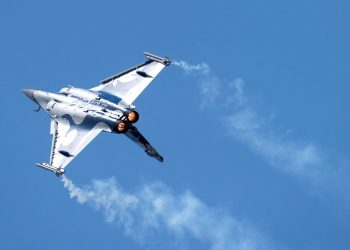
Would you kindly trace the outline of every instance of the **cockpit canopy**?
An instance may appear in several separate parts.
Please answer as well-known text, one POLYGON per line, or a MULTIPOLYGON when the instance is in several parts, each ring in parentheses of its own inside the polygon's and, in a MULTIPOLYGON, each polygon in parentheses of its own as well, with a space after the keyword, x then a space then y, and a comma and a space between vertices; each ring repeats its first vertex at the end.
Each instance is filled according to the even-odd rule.
POLYGON ((71 89, 74 88, 73 86, 69 85, 68 86, 63 88, 58 92, 61 94, 67 95, 70 94, 71 89))

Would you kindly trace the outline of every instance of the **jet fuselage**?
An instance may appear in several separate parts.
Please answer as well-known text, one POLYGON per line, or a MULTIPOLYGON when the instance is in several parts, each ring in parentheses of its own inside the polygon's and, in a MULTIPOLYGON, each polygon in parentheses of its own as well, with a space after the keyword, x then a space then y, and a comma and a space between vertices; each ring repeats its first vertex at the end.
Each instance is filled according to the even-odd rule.
POLYGON ((134 110, 134 106, 126 104, 119 98, 103 92, 98 92, 69 86, 64 88, 58 93, 54 93, 38 90, 26 89, 22 90, 26 95, 51 115, 53 119, 57 119, 70 117, 74 124, 89 127, 89 124, 93 124, 100 123, 105 124, 103 131, 122 133, 126 131, 129 124, 137 121, 138 117, 138 113, 134 110), (136 116, 134 120, 132 119, 132 115, 136 116), (121 122, 125 125, 120 125, 121 122))

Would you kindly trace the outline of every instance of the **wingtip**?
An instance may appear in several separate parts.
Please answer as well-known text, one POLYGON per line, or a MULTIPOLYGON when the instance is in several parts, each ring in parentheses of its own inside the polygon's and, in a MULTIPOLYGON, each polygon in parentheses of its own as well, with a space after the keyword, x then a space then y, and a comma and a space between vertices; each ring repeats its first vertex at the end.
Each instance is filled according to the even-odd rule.
POLYGON ((147 59, 161 63, 165 65, 166 66, 170 65, 171 64, 171 60, 167 57, 162 57, 152 54, 148 52, 144 52, 145 55, 147 59))

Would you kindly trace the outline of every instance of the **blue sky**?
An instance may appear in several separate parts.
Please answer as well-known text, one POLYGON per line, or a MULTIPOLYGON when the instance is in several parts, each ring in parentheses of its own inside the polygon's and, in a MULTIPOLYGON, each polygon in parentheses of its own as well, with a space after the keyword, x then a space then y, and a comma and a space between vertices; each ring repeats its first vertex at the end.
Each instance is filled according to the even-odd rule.
POLYGON ((112 1, 1 1, 0 6, 1 47, 0 52, 1 97, 0 102, 4 112, 1 124, 2 180, 0 184, 1 206, 0 225, 1 249, 266 249, 350 249, 349 150, 349 86, 350 4, 346 1, 298 1, 186 1, 166 2, 162 1, 119 3, 112 1), (148 157, 125 137, 113 134, 101 134, 66 169, 72 185, 65 188, 59 178, 34 166, 35 162, 48 161, 51 143, 48 115, 31 112, 35 107, 19 90, 23 88, 37 88, 55 92, 68 84, 88 89, 106 77, 144 61, 143 51, 168 56, 178 63, 164 69, 135 103, 141 116, 138 127, 165 158, 164 165, 148 157), (69 192, 73 187, 80 192, 70 199, 69 192), (109 208, 101 197, 113 201, 109 208))

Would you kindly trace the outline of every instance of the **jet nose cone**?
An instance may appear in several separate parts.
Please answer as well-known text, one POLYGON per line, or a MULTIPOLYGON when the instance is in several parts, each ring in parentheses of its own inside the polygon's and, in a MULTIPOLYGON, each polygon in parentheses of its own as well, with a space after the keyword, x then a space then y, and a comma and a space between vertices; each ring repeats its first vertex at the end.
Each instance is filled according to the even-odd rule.
POLYGON ((22 91, 26 96, 32 100, 32 101, 37 102, 35 98, 34 97, 34 90, 32 89, 22 89, 22 91))

